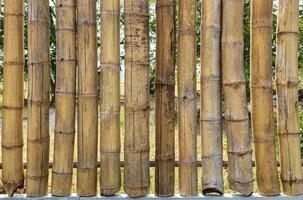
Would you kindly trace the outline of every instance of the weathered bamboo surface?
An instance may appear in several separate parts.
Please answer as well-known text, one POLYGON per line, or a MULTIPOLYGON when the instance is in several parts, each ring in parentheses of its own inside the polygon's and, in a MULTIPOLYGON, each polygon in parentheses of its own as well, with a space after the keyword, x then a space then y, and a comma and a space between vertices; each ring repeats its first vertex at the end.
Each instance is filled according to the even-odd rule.
POLYGON ((107 196, 115 195, 119 191, 121 186, 120 163, 120 0, 115 0, 111 1, 105 0, 101 0, 101 54, 100 61, 101 59, 100 90, 100 115, 101 119, 100 122, 101 148, 100 146, 101 154, 101 175, 100 180, 101 194, 107 196))
POLYGON ((75 119, 76 73, 76 15, 75 0, 56 0, 56 20, 57 30, 56 28, 57 39, 56 43, 57 47, 56 70, 56 110, 55 129, 54 152, 54 160, 52 172, 52 195, 59 196, 66 196, 70 195, 72 183, 72 172, 74 148, 75 126, 75 119))
POLYGON ((223 0, 222 12, 223 28, 221 45, 222 43, 222 80, 224 92, 224 106, 227 137, 229 166, 228 171, 228 177, 229 187, 233 190, 241 193, 245 195, 250 195, 253 191, 253 184, 252 167, 251 163, 252 157, 251 142, 248 130, 249 123, 248 115, 245 83, 243 67, 243 1, 223 0))
POLYGON ((50 77, 50 67, 49 44, 49 0, 29 0, 28 5, 28 73, 28 124, 27 147, 27 159, 28 165, 26 179, 26 192, 28 196, 36 197, 48 195, 48 176, 49 172, 48 168, 49 160, 49 145, 50 141, 49 130, 50 77))
POLYGON ((179 190, 181 195, 186 196, 194 196, 198 195, 197 182, 197 119, 197 110, 196 105, 197 101, 196 86, 196 32, 195 28, 196 22, 196 0, 179 0, 179 33, 178 40, 179 40, 178 47, 178 111, 179 115, 178 119, 179 131, 179 158, 180 162, 179 171, 179 190))
POLYGON ((298 52, 298 39, 299 29, 298 25, 299 13, 299 0, 279 0, 278 11, 277 42, 276 82, 278 101, 278 131, 280 138, 281 171, 281 176, 283 188, 283 193, 287 195, 298 195, 303 193, 303 176, 301 164, 300 139, 300 126, 298 106, 298 60, 297 56, 298 52))
POLYGON ((2 134, 2 160, 3 164, 2 177, 3 187, 9 196, 13 195, 17 188, 22 187, 24 183, 23 160, 22 156, 23 148, 23 131, 22 120, 23 98, 24 93, 23 92, 24 46, 23 33, 24 35, 24 18, 23 1, 17 0, 5 0, 4 5, 4 59, 3 82, 3 111, 2 134))
POLYGON ((223 181, 222 156, 222 127, 221 104, 221 75, 220 54, 221 20, 221 0, 214 0, 210 1, 203 1, 202 6, 201 48, 201 125, 202 167, 202 194, 215 193, 224 194, 223 181))
POLYGON ((98 91, 97 72, 97 49, 96 1, 94 0, 77 0, 77 46, 78 60, 77 62, 78 66, 77 111, 78 155, 77 182, 77 194, 80 196, 95 196, 97 193, 97 168, 96 164, 97 162, 98 120, 98 104, 97 95, 98 91))
POLYGON ((148 14, 149 6, 148 0, 125 0, 125 141, 124 148, 125 165, 124 188, 126 193, 131 197, 137 197, 147 195, 149 191, 150 182, 149 175, 149 63, 149 12, 148 14))
POLYGON ((252 130, 254 137, 256 164, 256 174, 258 187, 260 194, 269 196, 278 195, 280 191, 279 188, 278 176, 276 164, 275 139, 274 134, 272 88, 272 0, 252 0, 251 17, 251 89, 252 121, 252 130))
POLYGON ((175 97, 175 46, 176 42, 175 33, 175 20, 176 16, 175 13, 176 7, 175 0, 157 0, 156 5, 157 36, 156 69, 156 148, 155 189, 156 196, 174 196, 174 171, 175 149, 174 126, 174 109, 175 105, 174 101, 175 97))

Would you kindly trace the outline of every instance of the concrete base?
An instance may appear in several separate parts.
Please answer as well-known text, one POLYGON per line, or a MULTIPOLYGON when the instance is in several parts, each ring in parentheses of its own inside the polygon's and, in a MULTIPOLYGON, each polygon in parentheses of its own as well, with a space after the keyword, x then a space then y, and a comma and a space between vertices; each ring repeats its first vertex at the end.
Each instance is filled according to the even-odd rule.
MULTIPOLYGON (((145 197, 139 198, 134 198, 137 199, 179 199, 177 200, 184 199, 195 199, 216 200, 303 200, 303 195, 297 196, 292 196, 294 197, 289 196, 281 195, 273 197, 269 197, 261 196, 257 194, 253 194, 252 196, 248 197, 243 196, 238 194, 227 194, 223 196, 204 196, 200 195, 196 197, 184 197, 177 195, 173 197, 165 198, 157 197, 153 195, 149 195, 145 197)), ((58 199, 69 200, 91 200, 110 199, 116 200, 119 199, 128 199, 130 198, 126 195, 120 195, 112 197, 105 197, 101 196, 91 197, 79 197, 75 194, 71 195, 73 196, 65 197, 55 197, 50 195, 45 197, 41 197, 37 199, 47 200, 54 200, 58 199)), ((20 195, 16 194, 13 198, 14 199, 27 200, 35 199, 37 198, 30 198, 25 195, 20 195)), ((6 195, 0 195, 0 199, 5 199, 9 200, 12 198, 10 198, 6 195)))

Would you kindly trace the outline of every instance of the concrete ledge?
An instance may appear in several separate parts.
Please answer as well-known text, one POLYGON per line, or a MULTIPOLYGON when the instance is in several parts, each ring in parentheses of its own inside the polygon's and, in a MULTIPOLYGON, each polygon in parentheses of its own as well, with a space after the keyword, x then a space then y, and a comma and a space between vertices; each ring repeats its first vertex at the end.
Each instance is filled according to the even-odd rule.
MULTIPOLYGON (((137 199, 179 199, 177 200, 184 199, 198 199, 217 200, 251 200, 249 199, 256 200, 303 200, 303 195, 297 196, 288 196, 282 195, 282 194, 278 196, 270 197, 261 196, 257 194, 253 194, 252 196, 248 197, 243 196, 238 194, 227 194, 223 196, 204 196, 200 195, 196 197, 183 197, 179 195, 177 195, 173 197, 165 198, 157 197, 153 195, 149 195, 143 198, 134 198, 137 199)), ((101 196, 91 197, 79 197, 75 194, 72 195, 68 197, 55 197, 50 195, 48 196, 37 198, 30 198, 25 195, 16 194, 13 198, 10 198, 6 195, 0 195, 0 199, 8 199, 6 200, 15 199, 30 200, 34 199, 51 200, 61 199, 66 200, 90 200, 111 199, 115 199, 113 200, 122 199, 128 199, 130 198, 126 195, 120 195, 112 197, 105 197, 101 196)))

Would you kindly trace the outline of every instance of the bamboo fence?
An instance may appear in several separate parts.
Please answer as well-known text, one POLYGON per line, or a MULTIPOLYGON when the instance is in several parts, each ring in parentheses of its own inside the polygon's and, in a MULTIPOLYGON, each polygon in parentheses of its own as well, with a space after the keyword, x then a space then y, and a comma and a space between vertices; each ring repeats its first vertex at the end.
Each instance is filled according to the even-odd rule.
POLYGON ((224 191, 223 173, 227 168, 229 188, 246 196, 253 194, 253 172, 252 167, 256 167, 256 181, 260 195, 271 196, 280 195, 280 180, 285 195, 294 196, 303 195, 303 176, 300 146, 300 131, 298 89, 299 0, 279 0, 278 8, 276 70, 277 110, 277 129, 280 147, 280 162, 276 157, 272 75, 272 40, 273 0, 251 0, 250 66, 251 112, 252 133, 254 141, 255 161, 253 161, 249 126, 250 120, 248 111, 244 70, 244 0, 202 0, 201 27, 197 27, 197 0, 156 0, 156 14, 155 133, 155 161, 150 161, 150 79, 149 0, 100 0, 100 69, 98 65, 97 0, 56 0, 56 108, 54 138, 54 157, 49 159, 50 140, 49 123, 50 97, 50 21, 50 0, 28 0, 28 63, 28 98, 27 163, 23 162, 24 53, 24 0, 4 0, 3 114, 1 143, 2 147, 2 183, 6 193, 11 197, 20 188, 24 187, 24 169, 26 169, 26 194, 30 197, 45 197, 51 188, 52 196, 70 196, 73 185, 73 169, 77 168, 77 195, 81 197, 95 197, 98 191, 104 196, 114 196, 120 192, 123 174, 123 189, 129 197, 141 197, 149 195, 150 183, 150 168, 155 166, 155 194, 160 197, 175 196, 175 171, 178 166, 179 180, 178 193, 182 196, 189 197, 198 196, 198 167, 202 167, 202 195, 214 194, 223 195, 224 191), (124 155, 120 159, 122 127, 120 120, 120 97, 120 44, 125 45, 124 155), (201 57, 201 67, 200 124, 202 160, 197 162, 198 113, 197 88, 197 58, 199 52, 201 57), (226 129, 228 161, 223 161, 222 131, 226 129), (77 162, 74 162, 74 143, 77 130, 77 162), (201 31, 200 53, 197 49, 197 29, 201 31), (98 168, 100 168, 100 191, 97 186, 98 168), (120 18, 120 5, 124 5, 124 15, 120 18), (120 34, 121 26, 124 22, 124 39, 120 34), (175 99, 175 83, 177 79, 177 99, 175 99), (51 183, 48 178, 50 167, 52 171, 51 183), (100 117, 100 132, 98 132, 98 113, 100 117), (100 160, 98 160, 98 141, 100 145, 100 160), (179 161, 175 155, 175 149, 179 150, 179 161), (281 167, 281 176, 279 181, 278 167, 281 167), (174 140, 177 132, 178 140, 174 140), (176 149, 175 141, 179 143, 176 149))

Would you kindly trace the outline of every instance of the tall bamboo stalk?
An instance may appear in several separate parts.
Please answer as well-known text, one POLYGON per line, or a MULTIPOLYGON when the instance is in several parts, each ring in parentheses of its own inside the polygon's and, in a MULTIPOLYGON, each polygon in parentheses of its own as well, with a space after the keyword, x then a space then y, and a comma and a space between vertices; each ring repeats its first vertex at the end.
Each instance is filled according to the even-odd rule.
POLYGON ((222 21, 223 19, 222 36, 222 79, 224 92, 225 114, 228 149, 228 158, 229 162, 228 181, 231 189, 246 195, 250 195, 253 191, 253 187, 252 164, 251 166, 252 157, 251 142, 248 130, 249 123, 248 116, 246 93, 246 86, 244 77, 243 64, 243 1, 223 0, 222 21))
POLYGON ((196 103, 197 98, 196 91, 196 32, 195 28, 196 22, 196 0, 179 0, 179 21, 178 66, 178 103, 179 123, 178 121, 179 129, 179 158, 180 162, 179 173, 179 186, 180 194, 186 196, 195 196, 198 194, 197 183, 197 134, 197 125, 196 121, 197 113, 196 103))
POLYGON ((12 196, 18 187, 23 187, 24 181, 23 162, 22 158, 23 146, 23 126, 22 122, 23 98, 24 93, 23 92, 24 46, 23 33, 24 35, 24 18, 23 1, 17 0, 5 0, 4 5, 4 59, 3 82, 3 110, 2 143, 2 160, 3 164, 2 177, 3 186, 8 195, 12 196))
POLYGON ((97 44, 96 21, 96 0, 77 0, 77 28, 78 72, 78 90, 77 97, 78 101, 77 110, 77 116, 78 148, 77 186, 77 194, 80 196, 95 196, 97 192, 97 148, 98 134, 97 136, 98 128, 98 113, 97 86, 98 88, 97 79, 97 44))
POLYGON ((263 195, 279 195, 279 186, 276 162, 275 143, 273 118, 272 83, 272 0, 252 0, 251 17, 251 93, 252 115, 252 132, 253 130, 255 148, 257 181, 259 193, 263 195))
POLYGON ((148 14, 149 7, 148 0, 125 0, 125 143, 124 147, 125 165, 125 173, 124 188, 126 193, 131 197, 137 197, 146 195, 149 191, 150 182, 149 177, 149 12, 148 14))
POLYGON ((101 145, 100 149, 101 153, 101 181, 100 179, 101 194, 107 196, 113 195, 120 190, 121 185, 120 166, 120 24, 120 0, 115 0, 111 1, 105 0, 101 0, 101 62, 100 91, 100 114, 101 118, 100 123, 101 145))
POLYGON ((202 194, 213 193, 223 194, 224 190, 223 185, 222 147, 222 131, 221 102, 221 82, 220 55, 221 9, 221 0, 204 0, 202 6, 202 19, 201 42, 201 120, 201 129, 202 163, 202 194))
POLYGON ((28 11, 28 56, 29 60, 28 65, 28 80, 29 84, 28 105, 28 126, 27 149, 27 160, 28 164, 26 180, 26 192, 28 196, 45 196, 48 192, 48 182, 49 146, 49 109, 50 87, 50 72, 49 39, 49 0, 29 0, 28 11))
POLYGON ((174 196, 174 162, 175 158, 174 125, 174 113, 175 81, 175 45, 176 41, 175 36, 175 0, 157 0, 156 4, 157 30, 157 49, 156 58, 157 62, 156 69, 156 149, 155 188, 157 196, 174 196))
POLYGON ((56 45, 57 45, 56 78, 56 110, 55 129, 54 152, 54 160, 52 172, 52 194, 56 196, 67 196, 71 194, 73 162, 74 145, 75 129, 75 109, 76 77, 76 29, 75 0, 56 0, 56 10, 57 40, 56 45))
POLYGON ((299 15, 298 11, 299 5, 299 0, 279 0, 278 13, 277 42, 276 80, 278 100, 278 131, 280 138, 281 170, 281 176, 283 188, 283 193, 287 195, 298 195, 303 193, 303 176, 301 164, 300 145, 300 131, 298 111, 298 60, 297 56, 298 52, 298 35, 299 31, 298 22, 299 15))

